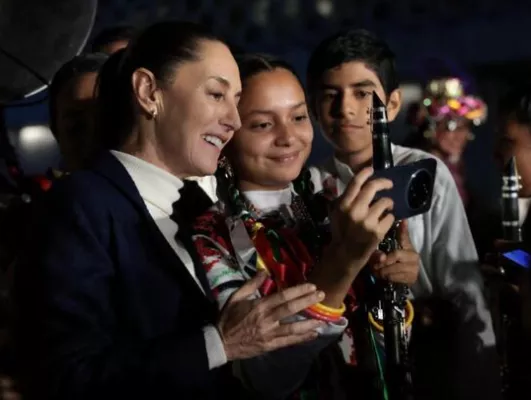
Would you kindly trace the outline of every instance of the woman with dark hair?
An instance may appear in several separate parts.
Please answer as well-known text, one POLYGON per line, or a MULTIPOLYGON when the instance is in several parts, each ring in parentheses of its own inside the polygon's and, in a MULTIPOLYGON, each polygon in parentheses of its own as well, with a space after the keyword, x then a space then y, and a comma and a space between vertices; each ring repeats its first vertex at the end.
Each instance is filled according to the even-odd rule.
POLYGON ((96 147, 95 138, 95 114, 94 105, 96 80, 100 69, 106 61, 109 56, 99 53, 78 55, 62 66, 54 76, 49 91, 49 106, 50 128, 59 146, 63 160, 63 167, 69 171, 78 169, 88 162, 96 147))
MULTIPOLYGON (((223 165, 217 172, 219 202, 196 221, 194 240, 205 267, 209 284, 221 309, 230 303, 235 292, 260 271, 266 271, 268 276, 265 282, 251 297, 256 299, 305 281, 314 283, 326 296, 321 302, 306 309, 294 318, 300 321, 315 319, 325 323, 319 328, 320 338, 303 346, 277 351, 237 363, 238 374, 259 399, 307 398, 337 399, 356 394, 359 398, 368 399, 371 383, 351 368, 355 350, 351 322, 358 318, 356 296, 351 286, 372 255, 379 262, 374 270, 375 276, 401 282, 414 283, 418 270, 417 255, 409 249, 407 241, 402 242, 412 262, 396 264, 393 260, 375 252, 378 244, 391 225, 394 217, 387 213, 393 206, 388 197, 371 204, 377 191, 390 187, 391 182, 383 179, 369 180, 372 169, 363 170, 338 201, 338 208, 329 212, 327 192, 314 196, 309 171, 303 168, 310 152, 313 134, 303 87, 293 69, 283 61, 267 55, 245 55, 237 59, 243 86, 242 97, 238 107, 243 124, 224 151, 223 165)), ((376 357, 376 347, 367 350, 365 357, 376 357)), ((356 349, 356 356, 364 352, 356 349)))
MULTIPOLYGON (((494 151, 494 158, 501 172, 512 156, 515 157, 517 171, 520 177, 520 189, 518 194, 519 220, 524 241, 529 242, 531 238, 531 220, 529 212, 531 204, 531 164, 530 160, 531 152, 531 85, 527 83, 516 88, 512 88, 499 99, 494 151)), ((501 200, 499 205, 488 210, 484 207, 475 209, 469 216, 474 239, 482 260, 487 261, 489 254, 496 250, 495 241, 503 236, 502 227, 501 200)))
POLYGON ((182 206, 184 179, 190 176, 212 175, 216 169, 220 152, 241 124, 237 108, 241 87, 237 64, 225 43, 201 26, 186 22, 161 22, 149 27, 121 54, 111 57, 100 73, 98 99, 99 133, 106 149, 88 170, 77 171, 58 181, 46 195, 34 224, 28 252, 15 272, 15 294, 17 309, 17 333, 22 389, 26 399, 168 399, 185 398, 204 399, 237 397, 237 387, 227 373, 226 363, 315 338, 316 320, 282 324, 278 322, 322 299, 311 284, 300 285, 256 301, 246 300, 265 279, 260 275, 233 294, 230 304, 220 311, 214 306, 203 268, 199 266, 185 217, 194 211, 182 206))

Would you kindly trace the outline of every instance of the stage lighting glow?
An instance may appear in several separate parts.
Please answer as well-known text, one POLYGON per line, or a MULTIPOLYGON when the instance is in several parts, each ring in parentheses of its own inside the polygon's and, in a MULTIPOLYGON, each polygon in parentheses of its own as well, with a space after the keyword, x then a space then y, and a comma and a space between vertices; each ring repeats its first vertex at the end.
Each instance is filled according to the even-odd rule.
POLYGON ((21 147, 29 149, 36 149, 40 147, 47 147, 54 143, 55 141, 51 131, 48 126, 42 125, 31 125, 23 127, 19 130, 18 140, 21 147))
POLYGON ((407 104, 415 102, 420 101, 422 97, 422 85, 415 83, 409 83, 400 85, 400 89, 402 94, 402 103, 407 104))
POLYGON ((317 0, 316 3, 316 7, 317 11, 321 16, 326 17, 330 17, 332 14, 334 10, 334 5, 332 1, 333 0, 317 0))

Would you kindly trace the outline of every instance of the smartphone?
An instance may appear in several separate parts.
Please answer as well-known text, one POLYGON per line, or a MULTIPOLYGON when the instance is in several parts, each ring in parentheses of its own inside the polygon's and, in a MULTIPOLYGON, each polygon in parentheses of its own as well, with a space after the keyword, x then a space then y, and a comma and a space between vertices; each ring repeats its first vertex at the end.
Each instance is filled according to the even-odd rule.
POLYGON ((393 189, 377 192, 374 202, 383 197, 389 197, 394 201, 394 205, 392 213, 397 220, 403 220, 427 212, 431 207, 437 163, 434 158, 428 158, 410 164, 397 166, 383 170, 375 171, 371 179, 384 178, 391 180, 393 183, 393 189))
POLYGON ((531 255, 527 252, 518 248, 517 250, 507 251, 509 252, 502 253, 502 257, 506 260, 512 263, 512 265, 520 267, 520 268, 529 269, 531 264, 531 255))

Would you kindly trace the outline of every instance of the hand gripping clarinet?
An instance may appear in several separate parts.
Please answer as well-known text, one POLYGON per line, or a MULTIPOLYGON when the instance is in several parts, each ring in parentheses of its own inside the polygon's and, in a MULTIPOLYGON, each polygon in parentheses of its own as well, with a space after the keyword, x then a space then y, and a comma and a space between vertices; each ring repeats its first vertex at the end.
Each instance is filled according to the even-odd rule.
MULTIPOLYGON (((399 400, 412 399, 411 375, 407 359, 407 342, 405 325, 408 289, 406 285, 387 282, 382 282, 382 296, 379 302, 371 311, 371 318, 383 320, 385 351, 386 356, 385 377, 389 400, 399 400)), ((384 104, 374 91, 371 115, 373 142, 373 164, 374 170, 392 168, 394 164, 392 156, 386 109, 384 104)), ((400 247, 396 236, 398 231, 399 221, 397 221, 380 244, 379 249, 387 254, 392 252, 400 247)))

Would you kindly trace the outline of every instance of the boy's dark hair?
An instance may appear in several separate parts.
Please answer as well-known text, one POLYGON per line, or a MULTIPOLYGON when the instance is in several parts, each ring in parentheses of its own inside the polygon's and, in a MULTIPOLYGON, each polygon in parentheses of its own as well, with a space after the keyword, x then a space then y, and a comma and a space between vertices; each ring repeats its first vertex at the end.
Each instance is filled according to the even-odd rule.
POLYGON ((131 26, 118 26, 106 29, 105 29, 96 35, 92 41, 91 48, 90 50, 93 52, 104 52, 106 46, 115 42, 120 41, 128 41, 133 39, 137 33, 137 29, 131 26))
POLYGON ((327 38, 319 44, 312 54, 310 58, 307 70, 307 80, 309 93, 311 97, 315 97, 315 92, 324 73, 328 70, 336 67, 344 63, 356 61, 362 62, 366 64, 368 68, 375 72, 381 83, 387 97, 399 86, 399 81, 395 63, 395 56, 385 41, 382 40, 367 30, 359 29, 351 29, 346 31, 342 31, 332 36, 327 38))

